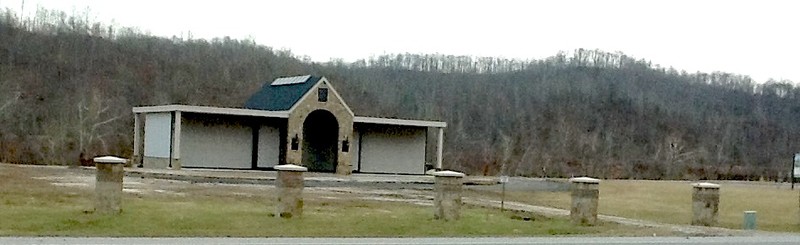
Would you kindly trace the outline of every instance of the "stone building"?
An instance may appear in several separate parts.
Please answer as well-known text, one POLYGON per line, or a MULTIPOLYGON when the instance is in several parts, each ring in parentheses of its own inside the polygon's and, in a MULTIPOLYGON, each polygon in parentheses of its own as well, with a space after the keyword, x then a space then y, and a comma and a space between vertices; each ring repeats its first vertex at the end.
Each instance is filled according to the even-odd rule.
POLYGON ((410 174, 424 174, 426 170, 425 159, 428 141, 428 130, 435 130, 437 144, 434 167, 441 168, 444 122, 381 118, 356 116, 326 78, 308 75, 280 78, 265 85, 246 102, 244 108, 225 108, 198 106, 173 105, 134 107, 134 160, 147 168, 182 168, 270 169, 279 164, 293 164, 305 166, 311 171, 347 174, 352 172, 410 174))

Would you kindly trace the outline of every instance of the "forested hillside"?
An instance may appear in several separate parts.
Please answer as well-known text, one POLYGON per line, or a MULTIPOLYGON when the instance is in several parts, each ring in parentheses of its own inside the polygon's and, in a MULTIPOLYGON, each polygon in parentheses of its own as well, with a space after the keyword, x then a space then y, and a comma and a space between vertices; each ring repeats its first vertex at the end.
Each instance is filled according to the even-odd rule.
POLYGON ((584 175, 606 178, 713 179, 776 178, 788 174, 792 154, 800 149, 800 88, 787 81, 771 81, 759 85, 746 76, 726 73, 689 73, 661 67, 618 53, 589 50, 563 52, 542 60, 517 60, 432 54, 403 54, 379 56, 350 63, 335 61, 316 64, 285 50, 276 50, 250 41, 221 38, 212 40, 153 37, 135 30, 91 23, 87 19, 39 9, 38 15, 21 21, 9 10, 0 11, 0 161, 16 163, 61 164, 77 161, 80 153, 130 156, 132 149, 132 106, 177 104, 241 107, 248 96, 276 77, 306 74, 327 76, 358 115, 429 119, 447 121, 444 167, 476 174, 500 174, 550 177, 584 175))

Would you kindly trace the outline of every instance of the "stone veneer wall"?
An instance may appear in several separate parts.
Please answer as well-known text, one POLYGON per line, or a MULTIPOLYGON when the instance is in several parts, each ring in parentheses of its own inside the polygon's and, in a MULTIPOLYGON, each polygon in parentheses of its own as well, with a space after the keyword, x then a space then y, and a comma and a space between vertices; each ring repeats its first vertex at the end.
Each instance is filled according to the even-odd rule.
POLYGON ((340 97, 336 95, 331 86, 330 86, 323 80, 310 89, 307 96, 296 104, 288 119, 286 147, 286 163, 298 165, 302 165, 303 124, 306 118, 311 112, 322 109, 328 111, 334 115, 339 125, 337 149, 338 154, 337 159, 336 174, 350 174, 352 170, 351 158, 353 137, 353 116, 340 97), (318 102, 318 88, 328 88, 328 98, 327 102, 318 102), (291 150, 291 140, 296 134, 298 137, 298 141, 300 145, 297 150, 291 150), (342 152, 342 143, 346 138, 350 143, 351 152, 342 152))

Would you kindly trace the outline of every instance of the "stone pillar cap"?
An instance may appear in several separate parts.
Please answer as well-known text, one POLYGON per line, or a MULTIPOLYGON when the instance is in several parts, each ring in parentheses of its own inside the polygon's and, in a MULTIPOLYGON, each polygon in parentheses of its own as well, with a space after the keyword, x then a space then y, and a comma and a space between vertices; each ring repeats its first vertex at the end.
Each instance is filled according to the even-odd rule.
POLYGON ((292 164, 287 164, 283 165, 278 165, 273 168, 280 171, 287 171, 304 172, 308 171, 306 167, 304 167, 292 164))
POLYGON ((447 170, 449 171, 438 171, 433 173, 434 176, 441 177, 464 177, 465 175, 466 174, 459 172, 451 171, 447 170))
POLYGON ((569 182, 576 183, 583 183, 598 184, 600 183, 600 179, 598 179, 587 177, 574 177, 576 178, 571 178, 570 177, 569 182))
POLYGON ((696 183, 692 184, 693 187, 698 188, 711 188, 716 189, 720 188, 720 185, 712 183, 704 182, 702 183, 696 183))
POLYGON ((117 157, 113 156, 103 156, 101 157, 97 157, 93 158, 93 161, 96 163, 115 164, 123 164, 127 162, 127 159, 117 157))

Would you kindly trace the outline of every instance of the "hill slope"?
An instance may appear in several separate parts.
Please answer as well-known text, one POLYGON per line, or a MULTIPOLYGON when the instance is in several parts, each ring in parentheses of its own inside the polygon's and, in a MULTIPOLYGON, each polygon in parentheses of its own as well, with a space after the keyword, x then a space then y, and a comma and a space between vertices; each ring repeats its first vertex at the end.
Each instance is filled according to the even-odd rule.
POLYGON ((63 164, 77 160, 79 153, 130 155, 132 138, 132 106, 177 103, 181 104, 238 107, 264 83, 280 76, 311 74, 329 77, 358 115, 445 120, 449 125, 446 131, 445 167, 480 174, 496 174, 501 171, 511 175, 554 176, 587 175, 612 178, 695 179, 778 177, 788 175, 790 158, 800 145, 800 90, 787 81, 758 85, 746 76, 725 73, 689 74, 656 66, 621 54, 590 50, 561 53, 547 59, 526 61, 431 54, 402 54, 381 56, 355 62, 310 63, 300 60, 288 51, 271 49, 248 40, 216 39, 209 41, 147 36, 131 29, 111 27, 44 11, 32 20, 20 21, 7 11, 0 14, 0 162, 63 164))

